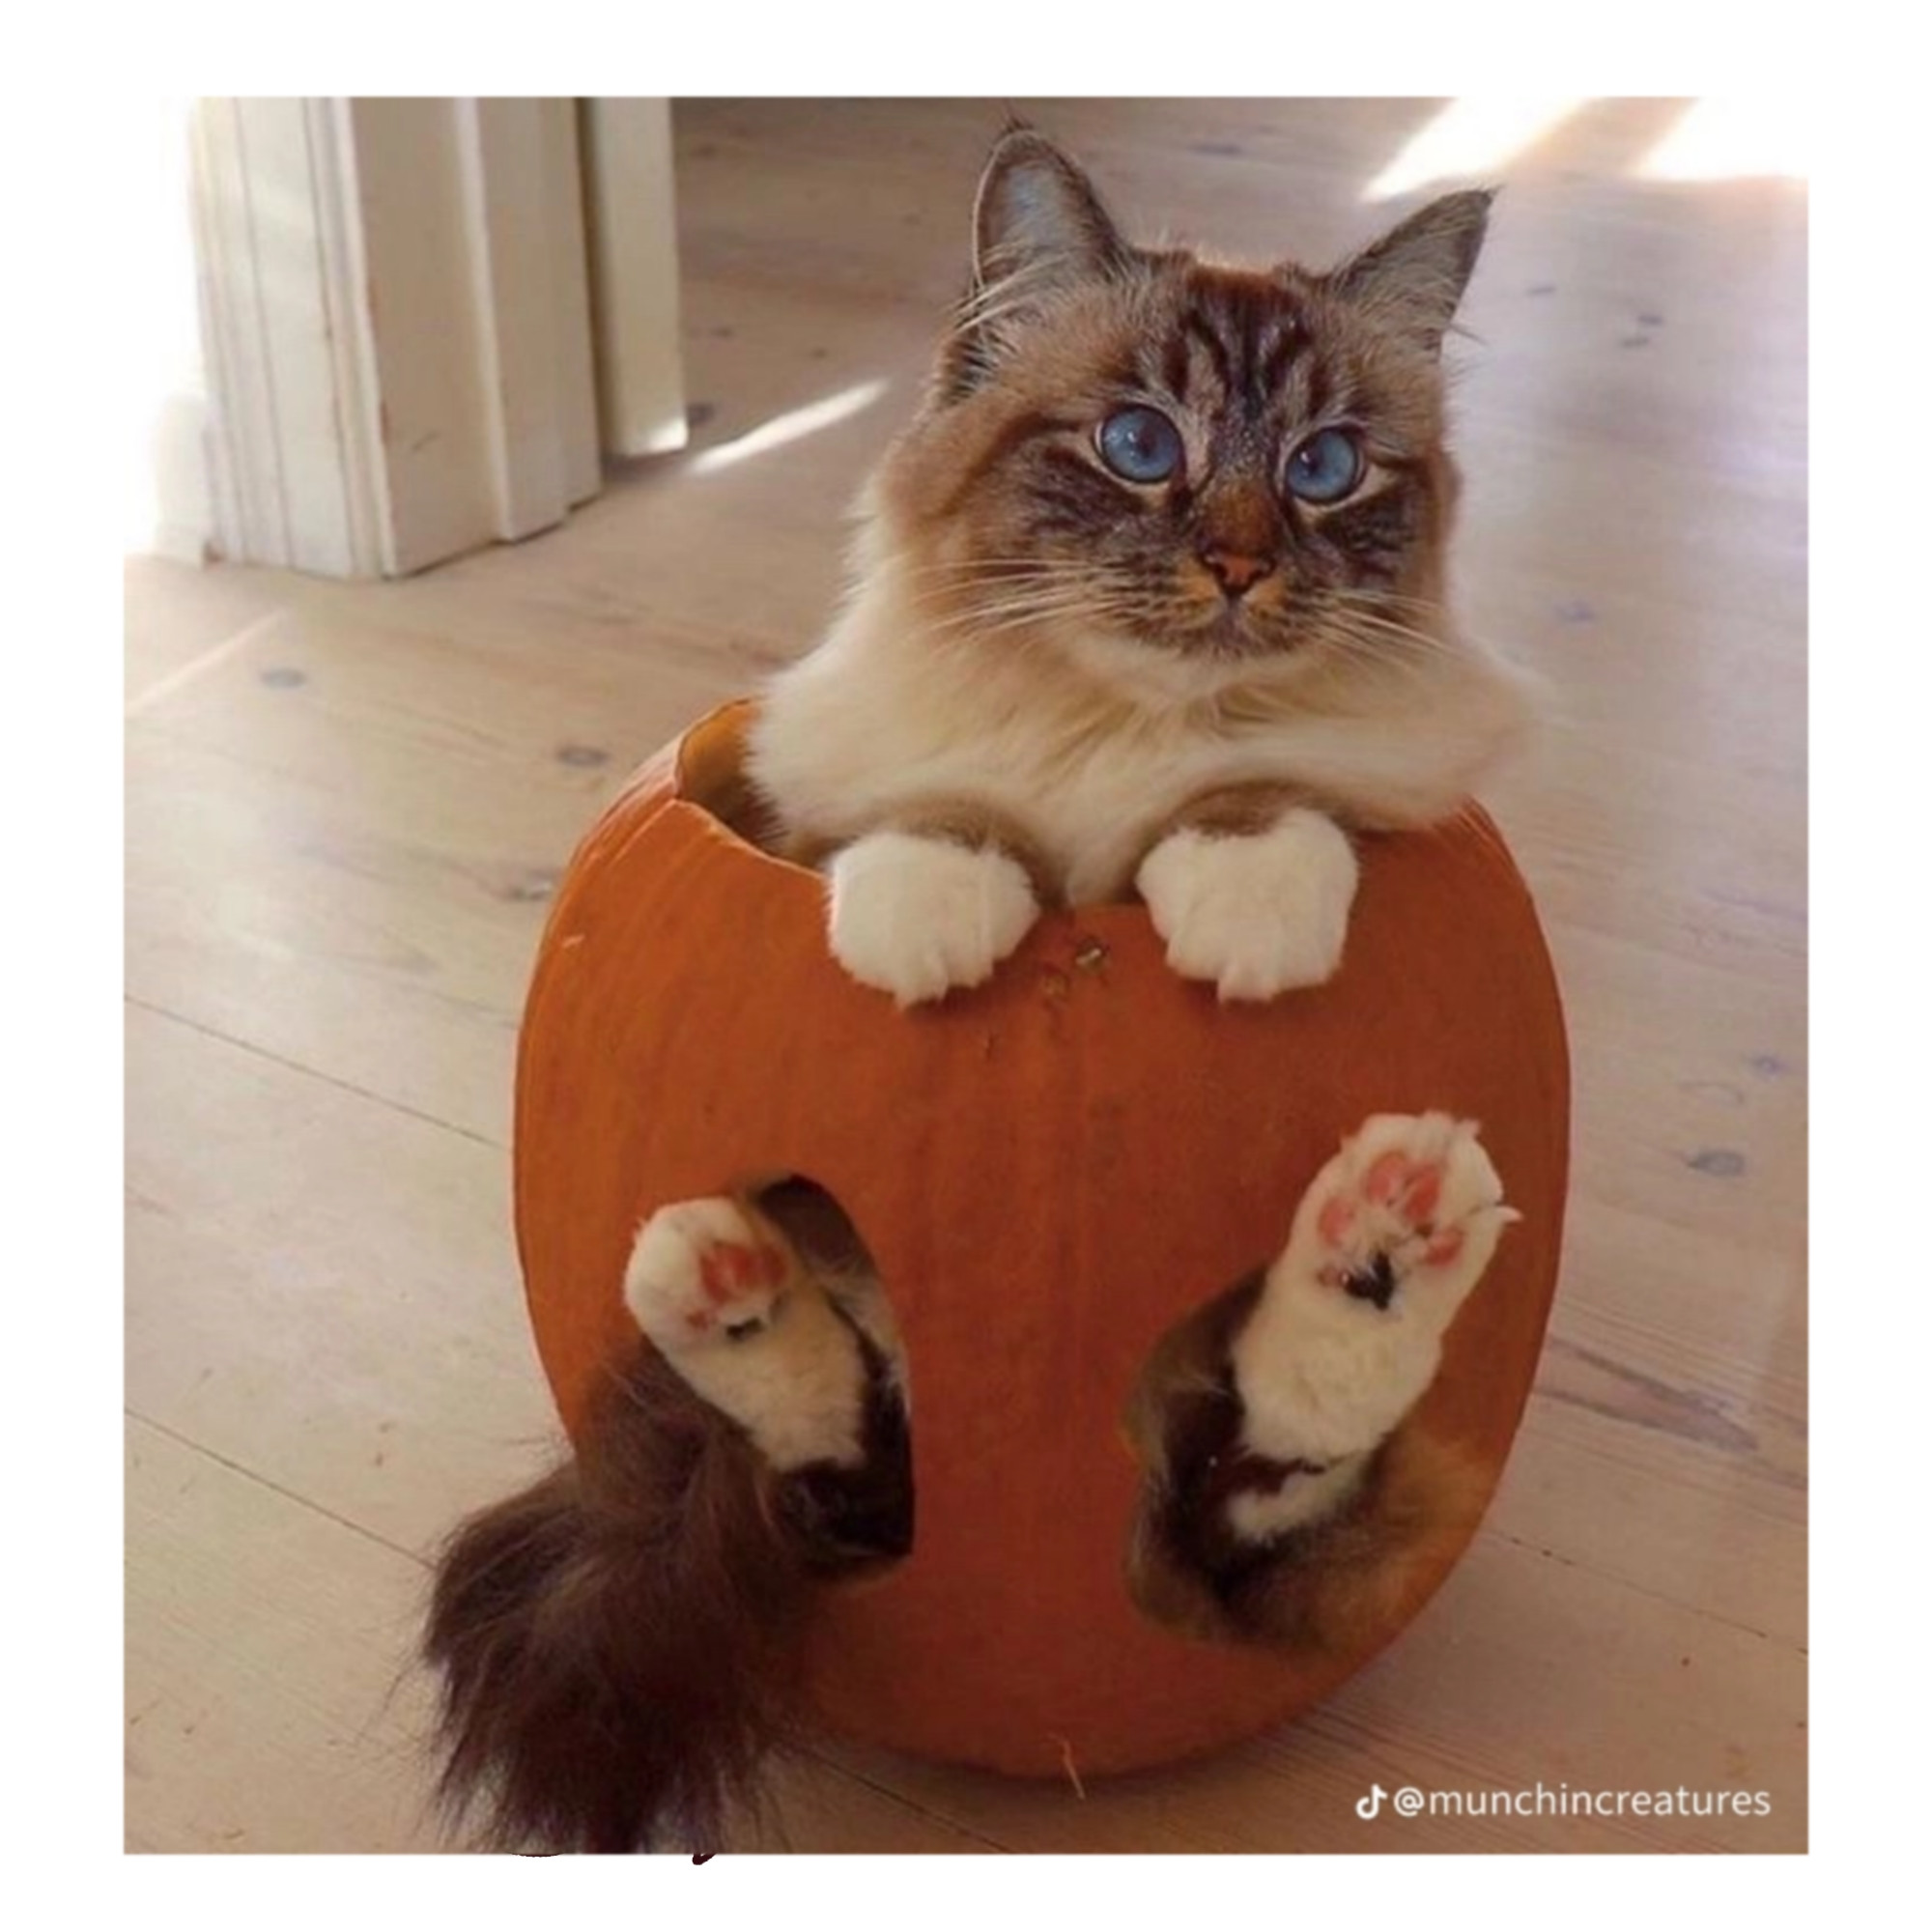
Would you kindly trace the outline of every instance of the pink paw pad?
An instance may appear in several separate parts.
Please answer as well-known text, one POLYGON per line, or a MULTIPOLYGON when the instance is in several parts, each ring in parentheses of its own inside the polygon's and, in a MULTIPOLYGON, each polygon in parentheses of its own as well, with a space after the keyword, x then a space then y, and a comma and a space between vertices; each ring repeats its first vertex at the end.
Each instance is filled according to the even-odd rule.
POLYGON ((1317 1230, 1325 1246, 1347 1247, 1358 1231, 1364 1205, 1382 1210, 1430 1241, 1423 1258, 1434 1264, 1453 1259, 1463 1245, 1461 1232, 1453 1228, 1436 1233, 1431 1220, 1439 1206, 1444 1175, 1440 1162, 1416 1162, 1398 1151, 1379 1155, 1363 1178, 1358 1191, 1340 1190, 1323 1202, 1317 1218, 1317 1230))
POLYGON ((766 1242, 749 1243, 725 1240, 712 1243, 698 1255, 699 1282, 708 1306, 690 1308, 684 1315, 685 1325, 696 1334, 707 1333, 722 1321, 731 1323, 733 1304, 749 1293, 760 1290, 775 1290, 783 1284, 787 1264, 779 1249, 766 1242))
POLYGON ((1427 1223, 1439 1204, 1443 1175, 1441 1162, 1413 1161, 1398 1150, 1379 1155, 1370 1166, 1363 1185, 1367 1198, 1378 1206, 1398 1211, 1404 1219, 1416 1226, 1427 1223))
POLYGON ((1416 1158, 1399 1149, 1384 1151, 1322 1201, 1316 1214, 1316 1233, 1328 1257, 1319 1273, 1332 1287, 1377 1279, 1375 1257, 1386 1267, 1443 1266, 1459 1259, 1465 1245, 1465 1230, 1458 1224, 1437 1225, 1446 1179, 1446 1162, 1438 1158, 1416 1158))
POLYGON ((705 1293, 713 1304, 722 1304, 747 1290, 762 1287, 777 1287, 782 1282, 785 1271, 783 1258, 776 1248, 767 1243, 749 1244, 725 1241, 713 1244, 699 1257, 700 1275, 705 1293))
POLYGON ((1288 1247, 1280 1260, 1288 1279, 1318 1283, 1383 1313, 1409 1308, 1404 1293, 1412 1285, 1426 1308, 1453 1310, 1485 1271, 1501 1230, 1521 1217, 1501 1200, 1501 1181, 1480 1141, 1476 1123, 1437 1112, 1418 1116, 1372 1115, 1320 1172, 1297 1207, 1288 1247))
POLYGON ((1323 1243, 1329 1246, 1340 1246, 1347 1242, 1354 1228, 1357 1216, 1355 1203, 1348 1194, 1339 1192, 1329 1197, 1318 1214, 1318 1232, 1323 1243))

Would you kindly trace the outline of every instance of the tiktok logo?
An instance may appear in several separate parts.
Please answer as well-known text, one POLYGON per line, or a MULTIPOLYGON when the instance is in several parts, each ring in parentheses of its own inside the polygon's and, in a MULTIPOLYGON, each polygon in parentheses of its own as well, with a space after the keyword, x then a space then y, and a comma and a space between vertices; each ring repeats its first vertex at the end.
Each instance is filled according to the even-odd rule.
POLYGON ((1374 1820, 1378 1814, 1388 1793, 1378 1783, 1373 1786, 1370 1794, 1358 1800, 1355 1808, 1358 1815, 1365 1820, 1374 1820))

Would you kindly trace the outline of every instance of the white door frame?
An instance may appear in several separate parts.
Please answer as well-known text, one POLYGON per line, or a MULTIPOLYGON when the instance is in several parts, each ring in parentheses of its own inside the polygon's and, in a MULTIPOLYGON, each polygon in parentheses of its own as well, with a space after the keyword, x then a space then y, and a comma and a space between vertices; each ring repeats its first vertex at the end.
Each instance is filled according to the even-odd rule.
POLYGON ((222 99, 199 102, 193 125, 193 171, 218 550, 227 557, 339 576, 403 575, 493 541, 520 539, 554 525, 600 488, 599 370, 611 445, 623 454, 682 440, 668 110, 664 102, 595 102, 584 115, 589 165, 580 149, 578 104, 568 99, 222 99), (612 247, 593 316, 586 200, 612 247), (640 276, 639 234, 658 250, 640 276))

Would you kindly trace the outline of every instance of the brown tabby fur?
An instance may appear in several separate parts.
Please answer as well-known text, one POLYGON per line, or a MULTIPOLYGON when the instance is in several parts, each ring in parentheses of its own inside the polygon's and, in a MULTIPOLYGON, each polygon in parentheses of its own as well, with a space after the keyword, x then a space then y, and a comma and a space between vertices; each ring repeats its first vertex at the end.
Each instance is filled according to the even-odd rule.
MULTIPOLYGON (((1385 592, 1392 620, 1443 597, 1443 557, 1460 481, 1445 445, 1439 343, 1482 239, 1491 196, 1477 191, 1444 197, 1331 276, 1286 265, 1264 271, 1211 265, 1183 250, 1145 251, 1121 244, 1083 180, 1065 189, 1090 214, 1087 255, 1055 274, 1035 265, 1001 279, 1001 247, 980 234, 982 290, 967 302, 938 368, 924 412, 890 454, 873 492, 895 539, 937 560, 1023 559, 1075 573, 1089 587, 1075 620, 1114 619, 1155 649, 1236 656, 1321 655, 1325 618, 1385 592), (1090 452, 1094 422, 1136 396, 1158 405, 1181 430, 1188 452, 1185 478, 1171 486, 1140 486, 1113 476, 1090 452), (1372 476, 1347 501, 1326 507, 1285 499, 1279 461, 1310 425, 1340 419, 1361 426, 1372 476), (1203 554, 1218 548, 1273 564, 1233 612, 1203 554), (1024 357, 1002 353, 1002 334, 1045 317, 1052 327, 1028 329, 1024 357)), ((1024 129, 1005 145, 1038 144, 1041 165, 1070 166, 1024 129)), ((978 583, 960 594, 967 612, 985 592, 978 583)))
MULTIPOLYGON (((1438 348, 1482 238, 1488 196, 1447 196, 1332 274, 1216 267, 1179 250, 1141 251, 1119 238, 1082 174, 1038 136, 1016 128, 994 151, 976 210, 976 281, 940 355, 924 406, 875 479, 860 568, 909 567, 922 623, 995 654, 1026 651, 1029 623, 1095 623, 1145 646, 1150 665, 1208 667, 1216 720, 1235 726, 1329 711, 1381 718, 1374 695, 1441 658, 1435 621, 1458 478, 1444 448, 1438 348), (1157 404, 1183 433, 1184 479, 1156 489, 1121 482, 1094 458, 1094 424, 1127 398, 1157 404), (1325 510, 1288 498, 1279 467, 1308 424, 1341 418, 1358 424, 1373 469, 1359 493, 1325 510), (1222 594, 1211 554, 1240 556, 1259 578, 1238 601, 1222 594), (1023 245, 1043 210, 1062 234, 1053 251, 1023 245), (1055 586, 1031 620, 1011 621, 1014 591, 1034 593, 1055 586)), ((904 1419, 884 1366, 864 1339, 872 1377, 868 1468, 775 1476, 737 1426, 699 1401, 647 1345, 615 1372, 570 1462, 532 1488, 464 1523, 440 1561, 424 1650, 441 1680, 441 1795, 452 1813, 476 1809, 488 1843, 555 1850, 717 1849, 734 1807, 754 1797, 761 1755, 800 1724, 799 1637, 826 1582, 908 1548, 911 1492, 904 1419)), ((1239 1545, 1219 1519, 1240 1420, 1227 1388, 1226 1343, 1256 1292, 1251 1284, 1178 1330, 1145 1387, 1133 1428, 1151 1479, 1131 1562, 1137 1599, 1151 1614, 1214 1636, 1335 1645, 1399 1602, 1416 1550, 1465 1524, 1470 1496, 1452 1457, 1400 1430, 1343 1516, 1273 1548, 1239 1545)), ((1089 678, 1073 698, 1042 670, 1038 701, 1070 750, 1141 728, 1132 705, 1089 678)), ((913 811, 924 832, 1015 851, 1048 897, 1059 884, 1024 831, 978 801, 913 811)), ((1231 834, 1254 829, 1300 794, 1270 785, 1222 787, 1179 821, 1231 834)), ((1426 816, 1364 782, 1360 794, 1319 800, 1362 824, 1426 816)), ((822 856, 839 841, 836 827, 771 824, 822 856)), ((810 1257, 808 1216, 783 1224, 810 1257)))

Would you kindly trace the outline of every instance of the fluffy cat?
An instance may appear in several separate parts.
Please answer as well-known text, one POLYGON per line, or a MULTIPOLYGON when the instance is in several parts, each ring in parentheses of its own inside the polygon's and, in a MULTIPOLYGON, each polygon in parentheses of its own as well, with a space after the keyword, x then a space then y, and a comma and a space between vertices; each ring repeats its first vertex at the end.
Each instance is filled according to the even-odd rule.
MULTIPOLYGON (((1484 238, 1488 194, 1446 195, 1329 273, 1231 268, 1126 242, 1077 166, 1032 129, 1012 128, 994 147, 974 208, 974 275, 919 412, 869 485, 852 594, 825 642, 768 688, 750 750, 768 842, 828 875, 828 945, 853 976, 907 1007, 986 980, 1045 907, 1138 895, 1179 972, 1236 1001, 1289 996, 1337 970, 1357 876, 1351 832, 1426 825, 1454 812, 1526 720, 1520 681, 1458 634, 1444 605, 1444 552, 1459 485, 1445 446, 1439 351, 1484 238)), ((644 1339, 563 1470, 462 1527, 440 1564, 426 1648, 442 1674, 446 1798, 479 1802, 495 1841, 620 1851, 677 1837, 710 1850, 795 1711, 792 1637, 825 1582, 911 1547, 908 1375, 883 1291, 836 1206, 801 1181, 748 1196, 674 1203, 649 1217, 630 1257, 624 1295, 644 1339)), ((1428 1113, 1361 1123, 1293 1208, 1281 1255, 1170 1337, 1144 1378, 1131 1425, 1150 1473, 1131 1568, 1142 1607, 1180 1626, 1242 1641, 1342 1642, 1406 1548, 1464 1521, 1467 1488, 1399 1428, 1435 1374, 1442 1336, 1513 1216, 1473 1124, 1428 1113)))

